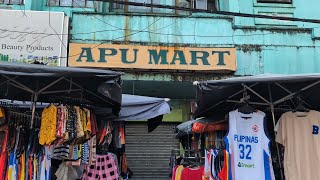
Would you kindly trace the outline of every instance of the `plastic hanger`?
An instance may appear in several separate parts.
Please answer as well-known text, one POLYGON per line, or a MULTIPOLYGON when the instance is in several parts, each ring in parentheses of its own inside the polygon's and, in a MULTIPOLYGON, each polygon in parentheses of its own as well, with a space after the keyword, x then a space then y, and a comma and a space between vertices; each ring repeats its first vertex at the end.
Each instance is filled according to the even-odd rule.
POLYGON ((307 108, 304 106, 304 104, 299 96, 297 96, 296 100, 298 105, 296 107, 293 111, 294 112, 308 112, 311 110, 307 108))
POLYGON ((242 106, 242 107, 238 109, 238 111, 244 114, 250 114, 254 112, 255 112, 254 108, 248 105, 244 105, 246 106, 242 106))
POLYGON ((249 103, 250 95, 249 97, 246 91, 246 89, 244 89, 243 98, 239 101, 243 102, 243 106, 239 108, 238 107, 238 111, 244 114, 250 114, 256 111, 255 110, 251 105, 250 107, 249 103))
POLYGON ((255 110, 251 105, 250 107, 249 102, 245 102, 243 106, 239 108, 238 107, 238 111, 244 114, 250 114, 256 111, 255 110))

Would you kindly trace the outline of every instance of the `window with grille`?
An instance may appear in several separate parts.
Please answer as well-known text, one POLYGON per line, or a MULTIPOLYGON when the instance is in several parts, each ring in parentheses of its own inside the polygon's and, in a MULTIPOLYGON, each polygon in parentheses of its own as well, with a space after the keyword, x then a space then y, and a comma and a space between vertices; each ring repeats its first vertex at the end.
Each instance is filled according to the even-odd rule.
POLYGON ((48 6, 53 6, 70 7, 86 7, 90 8, 94 7, 93 1, 85 0, 48 0, 48 6))
POLYGON ((19 5, 24 4, 24 0, 0 0, 0 4, 13 5, 19 5))
POLYGON ((292 3, 292 0, 257 0, 257 2, 264 3, 284 3, 289 4, 287 3, 292 3))
MULTIPOLYGON (((163 5, 176 6, 180 7, 189 8, 191 7, 195 9, 212 10, 217 10, 218 8, 218 0, 166 0, 122 0, 120 1, 130 2, 143 3, 148 4, 163 5)), ((171 9, 159 8, 152 7, 138 6, 129 5, 127 6, 122 4, 114 3, 111 6, 112 10, 116 11, 133 12, 140 12, 161 13, 173 13, 184 14, 171 9)))
POLYGON ((192 6, 195 9, 210 10, 214 11, 218 9, 218 0, 193 0, 192 2, 191 0, 192 6))
MULTIPOLYGON (((140 6, 126 5, 115 3, 114 2, 111 6, 113 11, 117 11, 132 12, 140 12, 159 13, 174 13, 174 10, 166 9, 162 8, 150 7, 140 6)), ((162 5, 166 5, 175 6, 175 0, 122 0, 120 1, 131 2, 142 3, 149 4, 162 5)))

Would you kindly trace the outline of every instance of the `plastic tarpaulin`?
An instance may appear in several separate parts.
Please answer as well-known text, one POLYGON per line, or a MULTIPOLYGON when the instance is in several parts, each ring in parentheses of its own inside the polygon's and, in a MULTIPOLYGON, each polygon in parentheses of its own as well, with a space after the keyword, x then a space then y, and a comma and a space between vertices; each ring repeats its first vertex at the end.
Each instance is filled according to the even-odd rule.
POLYGON ((218 113, 225 114, 236 108, 235 104, 240 102, 239 100, 242 98, 245 90, 250 96, 250 102, 252 105, 262 107, 259 109, 274 107, 278 107, 287 103, 291 103, 292 98, 297 95, 301 96, 306 105, 316 110, 320 110, 320 98, 319 94, 320 86, 320 74, 309 74, 289 75, 267 74, 261 74, 263 75, 228 78, 223 80, 213 80, 201 82, 195 82, 197 85, 197 108, 194 117, 209 117, 218 113))
POLYGON ((119 115, 119 120, 132 121, 142 120, 146 120, 154 118, 161 115, 168 114, 172 111, 168 103, 166 103, 170 100, 166 98, 159 98, 143 96, 130 95, 124 94, 122 97, 122 102, 121 109, 119 115))
MULTIPOLYGON (((171 108, 168 103, 169 99, 165 98, 160 98, 141 96, 123 94, 122 96, 121 109, 119 115, 119 117, 112 114, 112 109, 110 108, 94 107, 97 116, 99 116, 108 120, 113 119, 111 120, 130 121, 155 119, 160 116, 162 120, 162 115, 171 113, 171 108)), ((1 104, 23 108, 30 108, 32 103, 28 102, 17 101, 11 102, 8 100, 2 100, 0 104, 1 104)), ((48 103, 37 103, 37 108, 44 108, 48 106, 48 103)))
POLYGON ((56 97, 67 97, 82 100, 91 104, 102 107, 109 107, 114 109, 114 111, 119 111, 121 102, 121 96, 122 92, 120 82, 120 78, 123 73, 106 70, 91 69, 85 68, 54 67, 43 65, 16 63, 0 62, 0 98, 4 99, 26 101, 32 101, 36 94, 36 101, 41 102, 54 102, 59 101, 56 97))

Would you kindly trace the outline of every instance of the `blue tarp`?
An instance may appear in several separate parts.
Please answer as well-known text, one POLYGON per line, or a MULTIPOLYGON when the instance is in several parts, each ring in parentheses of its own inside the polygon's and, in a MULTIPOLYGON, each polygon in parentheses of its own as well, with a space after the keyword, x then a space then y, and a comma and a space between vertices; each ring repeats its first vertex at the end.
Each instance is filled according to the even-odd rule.
POLYGON ((166 98, 158 98, 142 96, 131 95, 123 94, 122 99, 121 109, 119 115, 119 120, 131 121, 138 120, 146 120, 154 118, 161 115, 168 114, 170 113, 171 109, 168 103, 166 103, 170 100, 166 98))

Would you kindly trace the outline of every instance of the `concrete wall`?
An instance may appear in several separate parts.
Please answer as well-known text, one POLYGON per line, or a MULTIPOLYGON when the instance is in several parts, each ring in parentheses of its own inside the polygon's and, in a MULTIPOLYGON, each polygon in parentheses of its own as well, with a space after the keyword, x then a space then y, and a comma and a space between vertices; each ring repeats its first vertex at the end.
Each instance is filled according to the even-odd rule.
MULTIPOLYGON (((259 19, 253 18, 229 17, 206 14, 196 13, 191 16, 178 16, 171 14, 145 14, 139 13, 125 14, 109 12, 108 3, 98 3, 98 8, 81 8, 59 7, 51 7, 50 11, 63 11, 72 19, 71 24, 71 33, 70 42, 93 43, 99 43, 103 42, 110 43, 144 44, 178 46, 217 47, 237 47, 237 53, 238 69, 235 75, 252 75, 262 73, 283 73, 287 74, 320 72, 320 67, 318 66, 319 54, 320 24, 259 19)), ((256 0, 248 0, 244 1, 234 0, 228 0, 224 1, 220 1, 220 10, 229 11, 258 14, 263 14, 285 16, 303 18, 315 18, 320 17, 320 12, 318 9, 320 1, 315 0, 311 0, 307 2, 303 0, 293 0, 293 4, 257 3, 256 0)), ((11 6, 0 5, 0 8, 8 8, 26 10, 31 10, 48 11, 49 7, 46 4, 46 0, 25 0, 25 6, 9 5, 11 6)), ((173 0, 167 0, 166 3, 172 5, 173 0)))
POLYGON ((224 17, 213 17, 193 16, 188 18, 177 16, 166 16, 159 18, 159 16, 143 15, 116 15, 112 14, 100 15, 77 13, 73 14, 72 31, 73 35, 72 42, 102 43, 101 42, 109 43, 113 42, 133 44, 163 45, 176 46, 215 47, 236 47, 238 68, 236 75, 251 75, 263 73, 283 73, 287 74, 320 72, 320 66, 316 66, 320 59, 319 40, 313 36, 313 28, 283 27, 260 27, 254 26, 250 27, 246 26, 245 27, 235 26, 233 19, 224 17), (83 32, 88 32, 88 34, 79 34, 83 32), (101 23, 101 21, 109 23, 101 23), (89 33, 97 31, 96 33, 89 33))
MULTIPOLYGON (((157 10, 163 14, 109 12, 109 3, 98 3, 95 8, 50 7, 50 11, 61 11, 66 13, 70 18, 70 42, 87 43, 110 43, 177 46, 212 47, 237 47, 237 62, 238 68, 235 73, 220 74, 215 72, 204 74, 195 73, 189 74, 183 74, 160 72, 127 72, 123 79, 125 80, 124 89, 129 89, 125 93, 130 93, 132 88, 130 84, 135 81, 141 82, 140 90, 136 89, 135 94, 154 96, 176 98, 180 99, 170 102, 174 109, 173 114, 165 116, 165 121, 180 121, 188 119, 190 101, 181 99, 190 99, 195 96, 194 89, 191 82, 198 79, 211 79, 222 78, 235 75, 241 76, 246 75, 254 75, 264 73, 290 74, 303 73, 320 73, 320 24, 248 18, 220 16, 211 14, 180 12, 178 16, 168 10, 157 10), (174 92, 184 92, 178 94, 174 92)), ((256 14, 265 14, 269 15, 319 19, 320 15, 319 7, 320 1, 316 0, 293 0, 293 4, 257 3, 256 0, 220 0, 220 10, 256 14)), ((0 8, 9 8, 19 10, 49 11, 46 0, 25 0, 25 6, 8 5, 0 5, 0 8)), ((165 0, 167 4, 172 5, 173 0, 165 0)))

